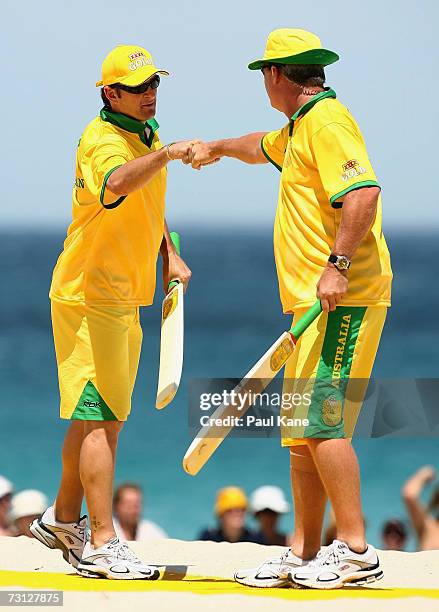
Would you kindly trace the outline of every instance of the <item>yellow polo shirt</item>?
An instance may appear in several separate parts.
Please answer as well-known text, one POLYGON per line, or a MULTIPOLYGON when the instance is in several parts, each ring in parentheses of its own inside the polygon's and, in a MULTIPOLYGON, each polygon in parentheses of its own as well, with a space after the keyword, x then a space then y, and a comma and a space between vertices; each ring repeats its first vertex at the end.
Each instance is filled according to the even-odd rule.
POLYGON ((143 123, 127 116, 103 109, 98 117, 87 126, 78 145, 76 160, 76 177, 73 191, 72 222, 69 227, 63 250, 54 269, 49 297, 57 301, 74 304, 134 306, 151 304, 154 296, 156 277, 156 264, 160 245, 163 238, 166 182, 166 167, 159 171, 144 187, 121 198, 111 193, 106 186, 108 178, 115 169, 129 161, 154 151, 162 147, 157 131, 158 123, 153 119, 143 123))
MULTIPOLYGON (((332 250, 340 223, 344 196, 352 190, 364 187, 378 185, 359 127, 350 113, 337 99, 334 90, 328 89, 316 95, 295 113, 288 124, 280 130, 266 134, 261 141, 261 147, 266 157, 281 173, 277 210, 274 231, 274 248, 281 300, 284 312, 291 312, 299 308, 311 306, 316 300, 316 286, 332 250)), ((349 289, 340 305, 347 306, 390 305, 392 274, 388 249, 382 231, 381 196, 379 198, 375 221, 355 253, 348 273, 349 289)))

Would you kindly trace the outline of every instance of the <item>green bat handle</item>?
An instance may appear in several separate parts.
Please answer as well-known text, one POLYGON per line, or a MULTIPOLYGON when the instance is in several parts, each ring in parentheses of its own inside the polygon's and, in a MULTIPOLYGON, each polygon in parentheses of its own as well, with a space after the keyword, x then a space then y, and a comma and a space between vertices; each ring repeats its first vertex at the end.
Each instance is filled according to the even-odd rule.
POLYGON ((320 301, 318 300, 301 318, 298 323, 291 328, 290 332, 294 337, 297 340, 307 328, 319 315, 322 311, 322 307, 320 301))
MULTIPOLYGON (((174 245, 179 256, 180 254, 180 235, 176 232, 171 232, 170 235, 172 242, 174 245)), ((169 291, 174 287, 178 285, 180 281, 176 280, 169 282, 168 288, 168 292, 169 291)))

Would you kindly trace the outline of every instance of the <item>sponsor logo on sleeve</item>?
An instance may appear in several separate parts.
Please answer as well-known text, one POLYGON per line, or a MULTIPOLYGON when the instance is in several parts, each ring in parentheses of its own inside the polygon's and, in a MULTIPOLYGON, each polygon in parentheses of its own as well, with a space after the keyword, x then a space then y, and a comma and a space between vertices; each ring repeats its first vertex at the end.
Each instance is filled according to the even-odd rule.
POLYGON ((353 178, 361 175, 366 173, 367 169, 361 166, 358 160, 352 159, 343 164, 342 167, 343 171, 341 177, 344 182, 348 181, 353 178))

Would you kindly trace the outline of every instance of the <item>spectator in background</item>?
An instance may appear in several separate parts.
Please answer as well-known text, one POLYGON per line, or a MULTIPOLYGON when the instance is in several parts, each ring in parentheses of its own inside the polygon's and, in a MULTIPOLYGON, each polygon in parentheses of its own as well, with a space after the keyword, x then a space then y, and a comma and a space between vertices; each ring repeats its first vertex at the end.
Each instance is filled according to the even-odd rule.
POLYGON ((382 541, 384 550, 404 551, 406 547, 407 537, 408 536, 405 524, 400 519, 392 519, 385 522, 382 529, 382 541))
POLYGON ((203 530, 198 537, 199 540, 219 542, 246 542, 263 543, 260 537, 254 532, 248 529, 245 525, 248 502, 246 496, 242 489, 235 487, 227 487, 220 490, 217 495, 215 506, 215 513, 218 520, 218 524, 216 528, 208 528, 203 530))
POLYGON ((421 493, 426 485, 434 480, 436 476, 435 469, 431 466, 424 466, 415 473, 405 484, 402 490, 402 495, 415 532, 418 540, 418 550, 434 550, 439 549, 439 487, 437 484, 429 503, 425 508, 420 499, 421 493))
POLYGON ((167 534, 157 525, 151 521, 142 518, 143 510, 143 496, 141 487, 137 484, 133 483, 124 483, 116 488, 113 499, 114 526, 116 534, 120 540, 127 541, 142 541, 154 539, 166 538, 167 534))
POLYGON ((279 520, 282 514, 289 512, 290 506, 286 500, 282 490, 278 487, 274 486, 262 486, 254 491, 250 499, 250 507, 255 516, 256 521, 259 523, 259 528, 258 535, 265 545, 272 545, 287 546, 287 535, 279 532, 278 527, 279 520))
POLYGON ((0 475, 0 536, 9 536, 14 535, 11 529, 9 514, 10 512, 10 507, 13 489, 13 485, 9 480, 4 477, 0 475))
POLYGON ((13 496, 11 504, 10 516, 16 530, 15 536, 23 535, 32 538, 33 536, 29 529, 30 523, 42 515, 48 506, 48 501, 45 495, 41 491, 29 489, 20 492, 13 496))

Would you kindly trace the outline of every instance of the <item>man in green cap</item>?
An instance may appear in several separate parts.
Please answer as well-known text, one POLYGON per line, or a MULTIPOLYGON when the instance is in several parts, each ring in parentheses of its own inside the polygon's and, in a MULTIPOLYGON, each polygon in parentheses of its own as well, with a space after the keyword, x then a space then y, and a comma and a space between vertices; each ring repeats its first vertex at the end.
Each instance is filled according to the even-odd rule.
POLYGON ((304 427, 282 428, 282 445, 290 449, 292 485, 295 509, 295 530, 291 547, 280 558, 268 560, 259 567, 236 572, 235 579, 242 584, 261 587, 284 586, 290 582, 314 588, 338 588, 347 583, 371 582, 383 576, 375 549, 366 543, 361 505, 358 461, 350 441, 364 394, 365 384, 356 385, 356 394, 345 394, 348 382, 370 377, 390 299, 391 277, 390 257, 381 228, 381 207, 380 190, 359 127, 350 113, 337 99, 334 90, 326 87, 324 67, 340 59, 336 53, 323 48, 318 37, 307 31, 296 29, 279 29, 269 34, 263 58, 251 63, 248 68, 262 71, 266 90, 272 106, 287 116, 288 123, 278 131, 253 133, 242 137, 193 145, 192 165, 196 170, 225 156, 253 164, 270 162, 281 173, 278 203, 274 231, 274 247, 280 294, 284 313, 291 313, 296 323, 318 297, 324 312, 303 334, 286 365, 284 393, 295 389, 295 380, 304 379, 311 382, 311 406, 298 406, 289 416, 301 416, 304 427), (337 540, 321 551, 321 533, 327 497, 333 507, 337 525, 337 540))

